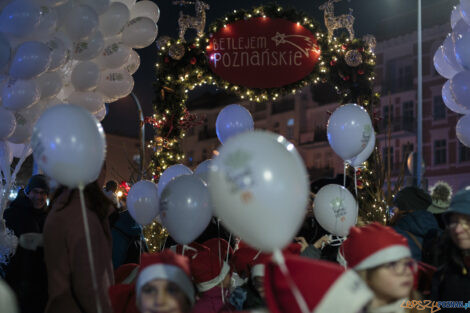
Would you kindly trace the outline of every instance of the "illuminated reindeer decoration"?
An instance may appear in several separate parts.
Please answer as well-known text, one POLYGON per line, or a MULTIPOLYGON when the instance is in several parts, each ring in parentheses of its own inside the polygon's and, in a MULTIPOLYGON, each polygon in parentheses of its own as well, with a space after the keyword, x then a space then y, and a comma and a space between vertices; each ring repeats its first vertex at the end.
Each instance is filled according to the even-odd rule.
POLYGON ((333 37, 335 29, 346 28, 349 33, 350 40, 353 40, 355 36, 353 26, 355 18, 352 14, 353 9, 349 9, 351 13, 338 16, 334 16, 334 3, 340 2, 342 0, 329 0, 322 4, 319 9, 324 11, 324 15, 325 25, 328 30, 328 38, 330 41, 333 37))
POLYGON ((206 3, 199 0, 192 2, 181 0, 183 1, 174 1, 173 4, 176 5, 187 5, 194 4, 195 6, 196 16, 186 15, 180 11, 180 16, 178 20, 179 30, 179 39, 184 42, 186 41, 184 37, 187 29, 191 28, 197 30, 197 36, 199 37, 203 36, 206 22, 206 11, 211 7, 206 3))

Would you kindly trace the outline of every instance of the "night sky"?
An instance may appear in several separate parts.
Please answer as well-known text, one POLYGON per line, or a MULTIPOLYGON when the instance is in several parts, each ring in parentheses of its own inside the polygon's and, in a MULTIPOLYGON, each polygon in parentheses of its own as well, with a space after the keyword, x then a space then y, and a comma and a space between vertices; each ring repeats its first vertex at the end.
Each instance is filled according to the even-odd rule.
MULTIPOLYGON (((349 13, 348 8, 352 8, 355 19, 355 28, 356 36, 361 36, 365 34, 375 34, 379 39, 393 37, 400 33, 413 32, 416 28, 417 0, 345 0, 335 4, 335 15, 349 13)), ((155 65, 157 50, 155 43, 148 47, 137 51, 141 57, 141 65, 139 69, 134 75, 135 83, 134 92, 140 100, 143 107, 145 115, 151 115, 153 110, 152 105, 154 94, 152 83, 155 78, 155 65)), ((130 96, 109 105, 109 112, 102 124, 108 133, 137 137, 138 131, 138 116, 135 105, 130 96)), ((177 38, 177 21, 180 9, 186 14, 195 15, 193 5, 179 6, 173 5, 171 0, 162 0, 158 1, 152 0, 160 6, 161 16, 158 22, 159 32, 158 36, 169 36, 177 38)), ((458 4, 458 0, 423 0, 423 26, 446 23, 450 18, 450 14, 453 5, 458 4)), ((221 17, 235 9, 243 8, 248 9, 261 4, 266 4, 271 1, 251 0, 239 0, 235 1, 217 0, 204 0, 210 5, 210 9, 207 13, 208 19, 206 26, 216 18, 221 17)), ((325 0, 280 0, 275 2, 284 7, 292 7, 307 13, 323 25, 323 12, 317 9, 325 0)), ((201 88, 190 93, 190 99, 198 96, 208 88, 201 88)))

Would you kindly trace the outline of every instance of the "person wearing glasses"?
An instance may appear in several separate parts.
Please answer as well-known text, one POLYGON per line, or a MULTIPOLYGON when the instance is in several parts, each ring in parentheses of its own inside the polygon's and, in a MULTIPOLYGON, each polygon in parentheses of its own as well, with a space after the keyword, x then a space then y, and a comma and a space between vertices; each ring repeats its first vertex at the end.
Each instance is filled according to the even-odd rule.
POLYGON ((411 256, 411 252, 406 238, 398 233, 390 227, 383 226, 378 223, 373 223, 363 227, 352 227, 347 240, 346 239, 340 248, 338 259, 345 266, 356 271, 374 293, 374 298, 368 305, 366 311, 368 313, 385 312, 390 313, 407 312, 403 305, 408 300, 419 300, 418 295, 413 293, 414 279, 417 269, 417 263, 411 256))
MULTIPOLYGON (((440 267, 433 277, 432 291, 431 296, 432 300, 463 301, 465 304, 470 298, 470 190, 462 190, 453 197, 449 210, 444 215, 444 220, 446 224, 445 244, 446 250, 444 254, 446 258, 444 265, 440 267)), ((465 312, 464 308, 446 309, 446 312, 465 312)))
POLYGON ((17 197, 4 212, 4 216, 6 227, 12 230, 19 240, 19 245, 14 255, 5 270, 6 274, 5 279, 14 291, 18 299, 19 305, 22 313, 28 313, 43 312, 47 301, 47 280, 46 267, 44 261, 43 236, 43 230, 47 214, 47 201, 49 193, 49 186, 47 178, 43 175, 34 175, 29 180, 27 185, 24 190, 20 190, 17 197))

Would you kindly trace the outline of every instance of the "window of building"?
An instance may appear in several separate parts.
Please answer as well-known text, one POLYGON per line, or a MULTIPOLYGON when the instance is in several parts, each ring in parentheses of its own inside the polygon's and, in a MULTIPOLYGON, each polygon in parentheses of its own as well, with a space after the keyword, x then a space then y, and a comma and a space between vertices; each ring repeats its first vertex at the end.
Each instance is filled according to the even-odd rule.
POLYGON ((285 97, 287 98, 282 98, 281 100, 273 102, 272 105, 272 114, 276 114, 285 112, 289 111, 293 111, 295 107, 295 101, 293 97, 285 97))
POLYGON ((469 148, 465 146, 461 143, 459 143, 459 161, 461 162, 465 162, 470 161, 470 148, 469 148))
POLYGON ((434 165, 439 165, 446 164, 447 160, 447 143, 445 139, 441 139, 443 140, 435 140, 434 143, 434 165))
POLYGON ((294 118, 290 118, 287 122, 287 133, 286 135, 288 139, 290 139, 294 138, 294 118))
POLYGON ((188 156, 188 165, 191 166, 193 165, 194 161, 194 151, 189 151, 188 156))
POLYGON ((413 87, 413 70, 412 59, 408 57, 404 58, 393 59, 386 62, 386 72, 384 88, 386 92, 390 91, 391 93, 411 90, 413 87))
POLYGON ((438 95, 439 96, 434 96, 433 101, 433 120, 442 120, 446 118, 446 107, 443 101, 442 96, 438 95))
POLYGON ((402 106, 403 124, 403 130, 412 130, 414 125, 414 102, 412 101, 405 101, 402 106))
POLYGON ((393 106, 389 105, 390 106, 386 106, 382 107, 382 118, 383 116, 382 123, 382 128, 384 131, 388 130, 389 122, 391 127, 392 124, 393 126, 394 117, 393 106))

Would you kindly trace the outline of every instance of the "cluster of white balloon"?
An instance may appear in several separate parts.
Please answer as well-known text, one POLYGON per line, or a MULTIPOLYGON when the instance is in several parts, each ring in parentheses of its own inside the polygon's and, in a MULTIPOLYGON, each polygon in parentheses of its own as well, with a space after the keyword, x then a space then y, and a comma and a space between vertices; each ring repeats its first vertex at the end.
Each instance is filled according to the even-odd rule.
MULTIPOLYGON (((327 130, 327 135, 330 146, 346 163, 356 168, 360 167, 367 160, 374 150, 376 139, 375 134, 370 116, 364 108, 356 104, 350 103, 341 106, 335 110, 328 121, 327 130)), ((356 224, 358 213, 358 205, 353 195, 343 186, 335 184, 330 184, 320 189, 315 198, 314 205, 314 215, 321 226, 332 234, 340 237, 344 237, 348 235, 350 227, 356 224)))
POLYGON ((143 48, 155 41, 158 32, 157 23, 160 15, 158 6, 153 1, 119 0, 12 0, 0 2, 0 170, 7 183, 3 185, 0 178, 0 230, 5 232, 0 238, 0 262, 14 251, 13 241, 4 242, 9 237, 3 224, 2 214, 6 203, 6 193, 12 186, 23 161, 34 150, 35 161, 46 174, 60 183, 73 188, 84 185, 96 179, 103 164, 106 148, 103 131, 99 122, 106 116, 105 102, 110 103, 128 95, 134 87, 132 75, 140 65, 140 57, 133 49, 143 48), (9 170, 14 156, 20 159, 12 175, 9 170))
POLYGON ((443 85, 442 92, 442 97, 445 104, 451 111, 460 114, 464 114, 457 123, 456 128, 456 135, 460 142, 470 148, 470 91, 468 87, 470 83, 470 0, 460 0, 460 5, 454 8, 451 14, 451 21, 452 33, 447 36, 443 43, 436 51, 433 59, 435 68, 439 74, 449 80, 443 85))
MULTIPOLYGON (((158 6, 153 1, 117 0, 14 0, 2 1, 0 16, 0 141, 7 141, 11 150, 24 152, 11 143, 28 146, 32 135, 34 125, 44 111, 60 103, 69 103, 81 106, 88 110, 100 121, 106 116, 105 102, 110 103, 128 95, 132 91, 134 84, 132 75, 140 65, 140 57, 133 49, 143 48, 151 44, 156 38, 158 31, 156 23, 160 14, 158 6)), ((24 153, 32 153, 26 149, 24 153)), ((5 162, 9 159, 1 158, 5 162)))
POLYGON ((182 164, 173 165, 165 170, 159 179, 158 186, 148 181, 143 181, 136 184, 130 190, 127 202, 131 214, 139 224, 150 224, 159 214, 159 220, 179 244, 187 244, 193 241, 204 231, 213 215, 217 216, 229 230, 253 246, 264 251, 272 251, 283 248, 293 239, 304 218, 309 193, 308 175, 302 159, 293 145, 282 136, 264 131, 254 131, 254 123, 250 113, 244 107, 237 105, 229 105, 220 112, 216 124, 216 129, 219 140, 223 143, 216 158, 207 160, 199 164, 194 173, 182 164))

